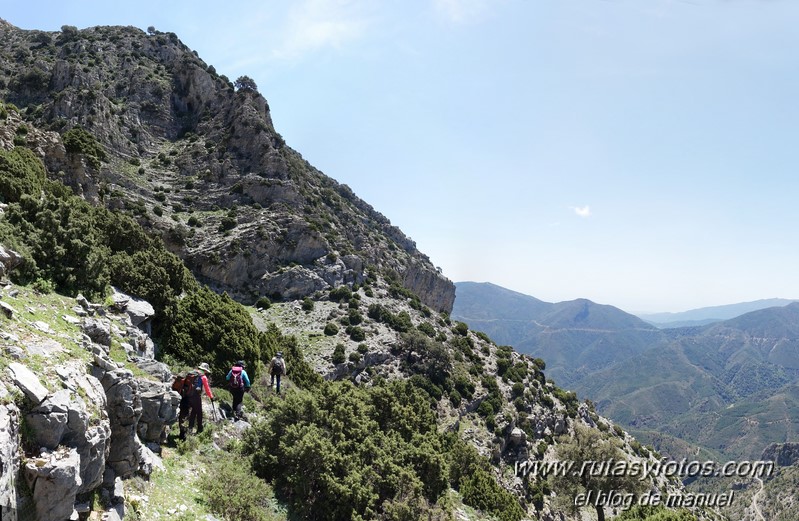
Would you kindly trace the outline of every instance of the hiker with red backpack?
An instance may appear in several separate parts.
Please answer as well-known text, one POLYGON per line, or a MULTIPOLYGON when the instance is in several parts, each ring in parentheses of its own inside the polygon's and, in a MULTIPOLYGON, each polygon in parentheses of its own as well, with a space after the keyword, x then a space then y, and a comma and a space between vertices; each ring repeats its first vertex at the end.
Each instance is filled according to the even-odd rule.
POLYGON ((276 356, 272 358, 269 367, 269 371, 271 376, 270 381, 270 386, 275 387, 275 381, 276 383, 276 393, 280 395, 281 377, 287 373, 287 367, 282 352, 277 352, 276 356))
POLYGON ((250 389, 251 384, 248 376, 245 370, 245 362, 241 360, 236 362, 227 375, 226 379, 229 383, 229 387, 233 398, 232 407, 233 409, 234 421, 242 419, 242 403, 244 393, 250 389))
POLYGON ((206 374, 210 372, 210 368, 207 363, 201 363, 194 371, 190 371, 183 380, 182 384, 179 391, 182 396, 180 407, 180 413, 178 422, 180 430, 180 439, 185 441, 187 432, 184 423, 186 417, 188 416, 188 432, 190 433, 194 427, 195 421, 197 425, 197 435, 203 431, 202 393, 204 392, 209 397, 213 405, 213 395, 210 388, 206 374))

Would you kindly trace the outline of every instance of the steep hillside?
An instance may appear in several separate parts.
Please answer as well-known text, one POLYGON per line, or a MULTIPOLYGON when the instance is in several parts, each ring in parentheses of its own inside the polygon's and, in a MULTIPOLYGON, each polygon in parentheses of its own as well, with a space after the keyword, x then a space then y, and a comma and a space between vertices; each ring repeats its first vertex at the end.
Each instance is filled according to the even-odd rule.
POLYGON ((27 143, 43 159, 49 172, 63 172, 63 181, 88 200, 131 213, 143 226, 159 234, 201 280, 250 304, 265 295, 273 299, 295 299, 344 284, 362 283, 367 267, 393 273, 427 305, 438 311, 450 311, 455 289, 403 233, 348 188, 322 174, 287 145, 273 127, 267 103, 252 80, 242 76, 235 84, 205 63, 172 33, 146 33, 134 27, 98 27, 81 30, 66 25, 59 33, 20 30, 0 20, 0 98, 20 108, 22 119, 5 119, 7 143, 27 143), (101 146, 91 148, 84 139, 62 143, 56 134, 84 128, 101 146), (28 132, 29 124, 52 131, 34 135, 28 132))

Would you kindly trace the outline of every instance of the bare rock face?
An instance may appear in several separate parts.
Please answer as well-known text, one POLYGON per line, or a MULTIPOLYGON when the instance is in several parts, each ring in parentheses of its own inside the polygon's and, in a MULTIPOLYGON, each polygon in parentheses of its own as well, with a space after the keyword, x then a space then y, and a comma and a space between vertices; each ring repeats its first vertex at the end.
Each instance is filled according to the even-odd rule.
POLYGON ((79 474, 82 485, 79 489, 79 493, 91 490, 100 484, 110 446, 110 435, 111 429, 105 408, 106 398, 101 385, 93 376, 85 374, 85 370, 78 364, 61 366, 56 370, 65 387, 51 394, 24 417, 30 429, 35 444, 49 450, 54 450, 60 446, 75 448, 80 461, 79 474))
POLYGON ((111 428, 111 447, 107 461, 119 477, 126 478, 131 476, 139 469, 139 456, 141 443, 136 434, 137 423, 142 414, 142 406, 137 379, 134 378, 132 372, 126 369, 117 369, 105 372, 102 377, 101 381, 107 397, 107 405, 111 428))
MULTIPOLYGON (((4 512, 10 511, 17 506, 16 488, 14 482, 20 468, 20 458, 17 449, 19 445, 20 415, 18 408, 12 403, 7 404, 0 404, 0 509, 4 512)), ((0 381, 0 398, 8 396, 8 391, 0 381)), ((6 517, 2 516, 3 521, 6 521, 6 517)))
POLYGON ((37 458, 33 458, 27 461, 24 467, 24 475, 32 494, 38 521, 63 521, 71 518, 74 508, 75 499, 82 482, 79 474, 80 458, 76 449, 63 447, 52 453, 45 451, 37 458))
MULTIPOLYGON (((26 415, 26 421, 33 431, 35 444, 51 450, 55 449, 60 443, 67 426, 70 407, 70 393, 66 390, 60 390, 50 396, 26 415)), ((73 414, 78 415, 82 412, 76 409, 73 414)))
POLYGON ((23 262, 22 256, 18 253, 12 250, 6 248, 0 245, 0 278, 6 276, 6 274, 18 266, 23 262))
POLYGON ((168 427, 177 421, 178 409, 180 401, 180 394, 171 390, 170 384, 139 379, 139 394, 142 406, 142 413, 137 424, 137 433, 140 439, 144 442, 164 443, 166 440, 168 427))
POLYGON ((36 375, 25 366, 19 363, 11 362, 8 369, 13 382, 25 394, 26 398, 35 405, 39 404, 47 398, 49 392, 41 383, 36 375))
POLYGON ((784 443, 782 444, 771 444, 765 449, 761 457, 761 460, 768 461, 774 461, 777 466, 789 466, 799 464, 799 443, 784 443))
POLYGON ((84 318, 82 328, 84 333, 95 343, 108 347, 111 343, 111 338, 110 325, 108 321, 104 319, 87 318, 84 318))
POLYGON ((403 274, 403 284, 408 288, 419 296, 425 304, 438 311, 451 311, 454 303, 455 297, 454 285, 448 280, 442 277, 437 271, 433 270, 427 265, 419 263, 412 263, 403 274))
POLYGON ((266 294, 279 294, 285 298, 294 299, 298 299, 329 287, 329 285, 315 272, 301 266, 297 266, 273 275, 265 276, 265 280, 264 289, 266 294))
POLYGON ((78 493, 90 491, 100 485, 111 445, 111 428, 106 408, 107 404, 105 393, 99 380, 87 373, 81 364, 71 364, 56 370, 70 396, 70 401, 67 416, 67 425, 61 443, 67 446, 76 448, 80 457, 80 475, 82 483, 78 493))
POLYGON ((115 308, 125 312, 129 316, 132 326, 139 327, 148 320, 154 316, 155 311, 152 305, 148 301, 131 296, 119 291, 115 288, 113 288, 112 300, 115 308))

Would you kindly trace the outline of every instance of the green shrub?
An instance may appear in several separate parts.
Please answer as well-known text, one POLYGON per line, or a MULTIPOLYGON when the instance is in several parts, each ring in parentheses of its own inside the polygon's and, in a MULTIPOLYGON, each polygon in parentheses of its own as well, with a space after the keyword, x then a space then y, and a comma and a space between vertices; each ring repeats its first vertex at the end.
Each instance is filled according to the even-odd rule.
POLYGON ((348 334, 353 341, 359 342, 365 340, 366 336, 365 332, 362 328, 355 326, 351 326, 347 328, 348 334))
POLYGON ((351 290, 346 286, 339 286, 329 292, 329 299, 332 301, 339 302, 343 300, 349 300, 352 295, 351 290))
POLYGON ((311 519, 347 520, 380 518, 385 512, 395 512, 396 505, 412 503, 424 509, 437 502, 448 488, 447 442, 444 435, 438 432, 435 416, 424 393, 406 381, 384 381, 368 388, 355 387, 348 382, 326 382, 311 391, 298 391, 268 402, 270 416, 244 433, 243 452, 253 456, 253 465, 258 475, 273 481, 277 491, 284 494, 300 518, 311 519))
POLYGON ((507 358, 496 358, 497 372, 497 376, 504 376, 511 364, 511 360, 507 358))
POLYGON ((452 389, 449 393, 449 399, 451 403, 454 407, 459 407, 461 403, 462 399, 461 395, 456 389, 452 389))
POLYGON ((106 153, 103 147, 92 134, 80 127, 74 127, 63 134, 62 138, 67 152, 74 153, 83 154, 94 168, 99 168, 101 161, 106 161, 106 153))
POLYGON ((428 336, 428 337, 433 338, 436 336, 436 331, 433 325, 428 322, 421 322, 417 327, 417 329, 428 336))
POLYGON ((200 477, 199 486, 203 493, 203 497, 210 510, 215 514, 226 519, 236 519, 258 521, 269 521, 277 517, 270 514, 270 497, 274 495, 267 484, 252 473, 249 460, 238 457, 221 457, 212 463, 200 477))
POLYGON ((474 382, 466 375, 462 373, 457 373, 452 380, 452 384, 455 390, 457 390, 460 394, 470 400, 473 396, 476 388, 474 382))
POLYGON ((257 300, 255 304, 256 308, 265 309, 263 310, 268 309, 270 308, 272 304, 271 300, 267 297, 266 296, 262 296, 257 300))
POLYGON ((479 404, 477 411, 480 415, 484 417, 484 418, 494 414, 496 412, 490 402, 485 400, 479 404))
POLYGON ((31 287, 36 291, 43 294, 49 294, 54 292, 55 288, 52 282, 49 280, 39 278, 34 281, 31 287))
POLYGON ((337 365, 346 362, 345 352, 345 348, 344 344, 340 343, 335 346, 332 356, 332 363, 337 365))
POLYGON ((219 228, 219 231, 222 232, 230 230, 236 227, 237 223, 236 217, 232 217, 228 215, 222 217, 219 228))
POLYGON ((449 350, 442 344, 431 339, 417 331, 401 334, 397 347, 402 352, 414 352, 418 355, 416 361, 410 364, 409 368, 412 372, 422 374, 429 378, 434 384, 443 385, 449 376, 452 369, 452 359, 449 350))
POLYGON ((494 515, 501 521, 519 521, 525 516, 524 512, 515 497, 497 484, 496 480, 485 470, 477 467, 474 472, 461 478, 460 490, 464 503, 473 507, 494 515))
POLYGON ((458 321, 456 321, 455 326, 453 329, 454 332, 460 335, 465 336, 468 334, 469 328, 468 330, 468 325, 462 322, 458 321))
MULTIPOLYGON (((204 361, 210 364, 215 377, 220 381, 236 360, 259 360, 261 356, 259 335, 247 311, 226 294, 219 295, 205 287, 190 293, 178 301, 176 308, 165 333, 164 351, 189 364, 197 364, 204 361)), ((287 360, 288 367, 292 370, 292 364, 287 360)), ((256 369, 248 367, 248 373, 256 369)))
POLYGON ((360 312, 354 309, 351 309, 348 314, 348 320, 350 325, 356 326, 362 323, 363 317, 360 312))
POLYGON ((337 334, 339 330, 338 326, 334 323, 333 322, 329 322, 325 325, 323 333, 328 336, 333 336, 337 334))
POLYGON ((38 197, 46 182, 46 173, 42 163, 31 150, 24 148, 15 148, 8 151, 0 149, 0 198, 7 203, 19 201, 22 196, 26 194, 34 197, 38 197))

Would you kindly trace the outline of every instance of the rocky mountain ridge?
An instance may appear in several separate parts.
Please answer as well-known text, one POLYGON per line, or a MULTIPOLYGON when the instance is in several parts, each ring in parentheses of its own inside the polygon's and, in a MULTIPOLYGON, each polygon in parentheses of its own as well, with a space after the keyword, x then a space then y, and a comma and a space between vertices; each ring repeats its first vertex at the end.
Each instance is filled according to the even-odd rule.
POLYGON ((362 282, 367 267, 395 273, 404 285, 435 310, 450 311, 454 297, 454 287, 398 228, 349 189, 321 173, 285 144, 273 127, 267 102, 251 82, 238 87, 194 54, 173 33, 145 32, 133 27, 97 27, 81 30, 65 25, 60 33, 21 30, 3 21, 0 25, 0 97, 22 109, 22 119, 6 118, 5 141, 25 141, 40 154, 49 172, 63 172, 63 181, 88 200, 133 213, 141 224, 159 234, 201 280, 250 304, 263 295, 275 299, 294 299, 337 286, 362 282), (69 150, 51 133, 37 133, 30 125, 62 134, 72 128, 86 129, 98 142, 95 154, 73 147, 69 150))

